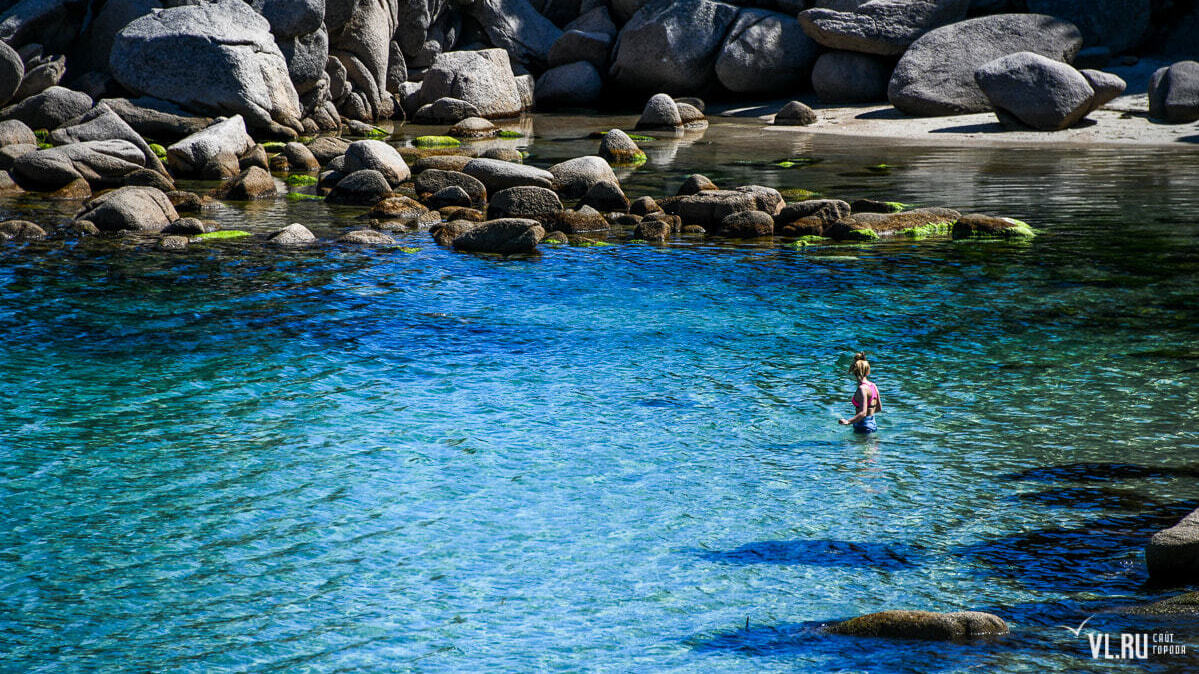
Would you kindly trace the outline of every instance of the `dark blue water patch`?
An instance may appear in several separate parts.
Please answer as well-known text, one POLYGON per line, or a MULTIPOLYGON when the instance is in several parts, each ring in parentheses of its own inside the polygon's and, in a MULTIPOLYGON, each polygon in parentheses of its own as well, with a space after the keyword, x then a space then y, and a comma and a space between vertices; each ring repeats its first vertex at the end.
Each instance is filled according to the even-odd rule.
POLYGON ((1138 513, 1185 507, 1185 504, 1169 504, 1153 498, 1134 490, 1109 487, 1086 487, 1078 486, 1017 494, 1010 498, 1043 506, 1082 511, 1107 512, 1113 511, 1138 513))
POLYGON ((897 571, 916 568, 922 562, 923 552, 913 546, 899 543, 860 542, 826 539, 797 539, 793 540, 774 540, 749 543, 731 550, 702 552, 699 556, 710 561, 729 564, 756 564, 801 565, 828 567, 875 568, 880 570, 897 571))
POLYGON ((1192 464, 1173 466, 1150 466, 1134 464, 1087 462, 1033 468, 1005 475, 1004 479, 1046 482, 1080 482, 1145 479, 1199 478, 1199 464, 1192 464))
POLYGON ((1010 637, 999 637, 982 640, 948 642, 862 637, 829 634, 822 631, 824 626, 845 619, 839 618, 834 620, 802 622, 753 623, 728 630, 711 632, 687 638, 684 643, 698 653, 709 656, 735 653, 741 656, 781 663, 802 662, 828 672, 923 672, 960 671, 973 668, 987 668, 988 663, 998 662, 1011 653, 1010 637))
POLYGON ((960 547, 949 553, 969 562, 975 576, 1013 580, 1034 591, 1083 592, 1113 594, 1129 594, 1144 588, 1148 578, 1141 552, 1151 535, 1174 524, 1193 509, 1193 504, 1174 504, 1143 514, 1119 516, 1101 516, 1070 527, 1051 527, 994 538, 975 544, 960 547))

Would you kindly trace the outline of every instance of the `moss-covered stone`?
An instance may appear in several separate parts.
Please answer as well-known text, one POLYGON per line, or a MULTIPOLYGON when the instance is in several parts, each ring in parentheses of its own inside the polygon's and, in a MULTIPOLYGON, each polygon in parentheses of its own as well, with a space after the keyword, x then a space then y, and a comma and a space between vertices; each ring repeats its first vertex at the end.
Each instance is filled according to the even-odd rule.
POLYGON ((1027 223, 1013 218, 996 217, 979 214, 966 214, 957 219, 952 226, 952 236, 954 240, 985 239, 1002 239, 1007 240, 1032 238, 1036 234, 1027 223))
POLYGON ((950 234, 952 226, 952 222, 946 221, 932 222, 922 225, 905 229, 899 231, 898 235, 914 239, 922 239, 934 236, 944 236, 950 234))
POLYGON ((286 143, 275 141, 268 141, 262 143, 264 150, 269 153, 278 153, 283 151, 285 147, 286 143))
POLYGON ((324 200, 323 196, 316 195, 293 191, 288 193, 286 198, 293 201, 314 200, 324 200))
POLYGON ((287 185, 298 186, 314 185, 318 183, 319 179, 317 176, 302 174, 294 174, 288 176, 285 181, 287 185))
POLYGON ((936 231, 938 226, 944 223, 957 221, 962 215, 950 209, 940 208, 921 208, 899 213, 860 213, 851 215, 825 227, 823 234, 838 240, 862 240, 862 235, 854 233, 860 230, 869 230, 881 237, 888 237, 902 234, 908 230, 914 230, 918 233, 923 232, 936 231))
POLYGON ((798 249, 801 249, 806 247, 823 243, 827 243, 831 241, 829 238, 816 235, 805 235, 787 244, 787 247, 798 249))
POLYGON ((167 153, 165 147, 160 144, 156 143, 149 143, 149 147, 154 154, 161 160, 165 160, 167 153))
POLYGON ((413 139, 412 144, 418 148, 439 147, 456 147, 462 144, 458 139, 448 136, 421 136, 413 139))
POLYGON ((516 139, 523 138, 524 134, 520 132, 506 129, 503 129, 498 132, 497 137, 503 139, 516 139))

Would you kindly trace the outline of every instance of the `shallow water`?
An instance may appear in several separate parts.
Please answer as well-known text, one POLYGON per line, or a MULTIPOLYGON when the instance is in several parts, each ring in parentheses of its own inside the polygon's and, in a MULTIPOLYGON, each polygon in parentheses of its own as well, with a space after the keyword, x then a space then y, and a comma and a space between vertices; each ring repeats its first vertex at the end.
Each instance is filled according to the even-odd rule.
MULTIPOLYGON (((1018 216, 1042 232, 1031 244, 957 244, 941 240, 808 248, 684 241, 667 246, 547 247, 539 257, 507 260, 451 253, 417 232, 402 239, 415 252, 339 248, 257 253, 233 241, 167 256, 137 242, 0 246, 0 391, 0 670, 263 670, 958 671, 1069 671, 1095 667, 1086 639, 1065 631, 1091 614, 1172 594, 1146 584, 1142 544, 1196 505, 1199 437, 1191 425, 1199 399, 1199 152, 1154 149, 924 148, 765 130, 744 121, 718 120, 702 138, 646 143, 651 161, 623 178, 630 194, 671 192, 692 171, 726 184, 753 183, 1018 216), (820 623, 889 608, 993 611, 1009 621, 1014 634, 994 643, 926 644, 820 636, 820 623), (886 408, 876 437, 853 437, 835 422, 851 412, 845 368, 854 349, 869 351, 886 408), (821 160, 803 168, 780 169, 769 163, 796 155, 821 160)), ((282 200, 210 213, 225 225, 260 230, 300 220, 325 237, 356 224, 361 210, 282 200)), ((631 124, 631 118, 539 118, 527 147, 536 165, 595 151, 587 131, 631 124)), ((1102 631, 1171 631, 1199 646, 1199 625, 1099 614, 1088 625, 1102 631)), ((1154 658, 1159 668, 1196 666, 1194 658, 1154 658)), ((5 215, 28 214, 32 202, 4 201, 5 215)))

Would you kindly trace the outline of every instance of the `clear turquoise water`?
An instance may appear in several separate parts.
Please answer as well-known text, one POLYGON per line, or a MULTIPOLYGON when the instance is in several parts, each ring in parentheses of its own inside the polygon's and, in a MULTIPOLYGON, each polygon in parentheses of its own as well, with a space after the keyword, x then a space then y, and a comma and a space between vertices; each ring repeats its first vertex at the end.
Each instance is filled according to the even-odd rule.
MULTIPOLYGON (((687 241, 664 247, 547 248, 539 258, 503 260, 452 253, 417 232, 404 239, 417 253, 331 247, 291 253, 259 252, 231 242, 167 256, 135 242, 0 246, 0 670, 11 671, 543 671, 1073 671, 1096 668, 1085 639, 1064 631, 1093 613, 1179 592, 1146 585, 1143 542, 1197 505, 1199 373, 1199 158, 1193 150, 928 148, 765 133, 745 122, 718 122, 701 141, 653 148, 650 163, 624 180, 632 193, 663 193, 697 170, 724 184, 751 182, 1018 216, 1043 232, 1031 245, 926 242, 809 249, 687 241), (819 624, 885 608, 993 611, 1009 621, 1014 634, 995 643, 933 644, 821 636, 819 624), (877 437, 856 438, 835 423, 850 412, 846 365, 855 349, 869 351, 887 408, 877 437), (824 161, 787 171, 756 164, 801 153, 824 161)), ((360 211, 281 201, 216 211, 223 224, 259 229, 299 219, 327 237, 353 224, 360 211)), ((612 120, 544 120, 530 161, 541 165, 594 150, 584 131, 616 125, 612 120)), ((1092 628, 1150 631, 1148 619, 1100 613, 1092 628)), ((1170 622, 1168 629, 1199 645, 1199 624, 1170 622)), ((1195 666, 1193 658, 1155 659, 1159 667, 1195 666)), ((23 214, 31 203, 11 200, 0 208, 23 214)))

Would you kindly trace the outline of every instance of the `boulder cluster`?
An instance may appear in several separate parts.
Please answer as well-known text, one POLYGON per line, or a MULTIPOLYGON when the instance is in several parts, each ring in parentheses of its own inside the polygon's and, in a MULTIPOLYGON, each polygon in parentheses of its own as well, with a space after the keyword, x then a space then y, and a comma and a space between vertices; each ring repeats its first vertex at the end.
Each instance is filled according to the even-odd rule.
MULTIPOLYGON (((1199 3, 1148 0, 480 0, 462 3, 422 0, 22 0, 0 4, 0 99, 5 118, 21 119, 34 129, 52 128, 102 102, 139 132, 156 137, 164 125, 175 131, 208 118, 240 116, 251 133, 282 140, 336 129, 345 122, 404 118, 439 123, 515 116, 531 107, 594 106, 627 99, 607 93, 781 97, 811 88, 826 102, 889 101, 908 114, 937 115, 991 110, 996 96, 985 92, 975 73, 1005 57, 1024 52, 1066 64, 1079 55, 1090 67, 1151 44, 1193 54, 1193 31, 1199 28, 1199 3)), ((1169 121, 1190 118, 1196 105, 1191 67, 1175 67, 1155 78, 1154 115, 1169 121)), ((1087 104, 1080 81, 1023 57, 1024 64, 1004 63, 1009 81, 1033 70, 1054 75, 1053 82, 1065 88, 1044 106, 1069 109, 1056 115, 1066 120, 1104 94, 1098 90, 1087 104)), ((1013 85, 991 84, 1009 98, 1022 96, 1013 85)))

